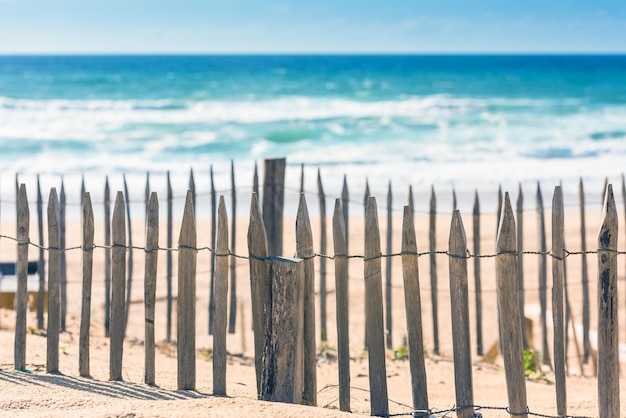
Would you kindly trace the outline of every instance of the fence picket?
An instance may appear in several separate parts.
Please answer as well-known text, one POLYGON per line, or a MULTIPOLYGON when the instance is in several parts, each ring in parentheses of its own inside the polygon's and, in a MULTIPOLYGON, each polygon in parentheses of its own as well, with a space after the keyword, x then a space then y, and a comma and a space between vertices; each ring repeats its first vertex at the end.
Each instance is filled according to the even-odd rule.
MULTIPOLYGON (((456 404, 462 407, 473 405, 473 392, 469 315, 468 286, 467 257, 467 242, 460 212, 455 208, 452 218, 449 242, 449 262, 450 284, 451 318, 452 328, 455 382, 456 404)), ((464 418, 470 418, 474 416, 473 408, 468 407, 457 412, 457 416, 464 418)))
POLYGON ((283 232, 284 183, 285 179, 286 158, 279 159, 267 159, 264 161, 265 167, 264 173, 263 196, 263 211, 262 213, 268 240, 268 248, 270 255, 282 256, 283 232))
POLYGON ((126 206, 127 226, 128 233, 127 237, 128 245, 127 268, 126 291, 126 298, 124 312, 125 312, 124 319, 124 335, 125 337, 130 311, 131 293, 132 289, 133 271, 133 252, 132 229, 132 224, 130 206, 130 198, 127 184, 125 174, 123 176, 124 194, 126 206))
POLYGON ((112 278, 111 301, 110 346, 110 381, 122 380, 123 343, 125 328, 125 311, 126 259, 126 243, 125 204, 123 192, 118 191, 116 197, 113 213, 112 222, 112 278))
POLYGON ((347 248, 345 224, 343 207, 340 199, 336 199, 333 217, 333 236, 335 259, 336 314, 337 330, 337 352, 339 383, 339 403, 341 411, 350 411, 350 364, 349 341, 349 304, 348 281, 348 267, 347 248))
POLYGON ((63 178, 61 180, 61 186, 59 198, 59 217, 60 237, 59 248, 61 249, 60 256, 60 307, 61 311, 60 315, 60 332, 66 332, 67 302, 67 279, 66 256, 65 250, 66 246, 66 196, 63 178))
MULTIPOLYGON (((319 260, 320 272, 319 290, 320 302, 320 329, 321 341, 327 341, 327 294, 326 271, 326 258, 320 256, 319 260)), ((320 251, 322 254, 326 254, 327 239, 326 228, 326 199, 322 183, 320 170, 318 169, 317 183, 318 185, 318 195, 320 215, 320 251)))
MULTIPOLYGON (((173 258, 172 251, 167 251, 166 256, 167 271, 166 272, 167 291, 166 330, 166 341, 171 342, 172 329, 173 291, 173 285, 172 281, 173 271, 173 258)), ((173 214, 173 195, 170 178, 170 174, 168 170, 167 175, 167 248, 172 248, 173 244, 173 222, 172 218, 173 214)))
POLYGON ((565 254, 564 249, 564 216, 562 191, 560 186, 556 186, 554 192, 552 204, 552 278, 553 285, 552 290, 552 306, 554 337, 553 353, 554 359, 554 368, 556 389, 557 411, 558 415, 565 416, 567 411, 566 402, 565 360, 566 354, 565 329, 567 325, 565 314, 564 269, 563 263, 565 254))
POLYGON ((369 374, 371 415, 376 416, 388 416, 388 401, 385 357, 385 345, 383 315, 381 259, 380 237, 376 201, 375 197, 370 197, 366 206, 365 229, 365 246, 364 255, 365 259, 364 266, 366 309, 366 321, 368 345, 369 374))
POLYGON ((498 310, 501 327, 506 327, 506 332, 500 330, 502 352, 504 359, 504 364, 507 386, 508 401, 510 413, 523 417, 527 417, 527 402, 525 378, 523 359, 523 337, 521 333, 521 322, 519 306, 519 299, 517 293, 516 227, 508 192, 504 196, 504 203, 501 216, 501 221, 497 236, 496 250, 498 254, 496 258, 496 271, 498 310))
POLYGON ((59 370, 59 336, 61 324, 61 308, 60 291, 61 269, 61 242, 60 237, 61 233, 59 200, 55 188, 52 188, 49 195, 47 211, 48 223, 49 258, 48 279, 48 324, 46 337, 47 341, 46 370, 47 373, 57 373, 59 370))
POLYGON ((148 201, 146 216, 146 237, 145 260, 144 297, 145 315, 145 363, 144 382, 149 385, 155 385, 155 301, 157 280, 158 247, 159 233, 159 206, 156 192, 152 192, 148 201))
POLYGON ((618 303, 617 264, 618 221, 612 185, 608 183, 604 200, 601 226, 598 238, 598 328, 598 409, 600 418, 616 417, 620 415, 619 363, 618 318, 618 303))
POLYGON ((90 193, 86 192, 82 198, 82 217, 83 241, 82 246, 83 254, 82 277, 82 288, 81 319, 80 330, 79 357, 79 374, 84 377, 90 377, 90 349, 89 342, 90 332, 92 285, 93 269, 94 231, 94 219, 90 193))
POLYGON ((105 179, 104 200, 104 230, 105 250, 104 248, 105 256, 105 279, 104 277, 105 285, 105 337, 110 337, 110 324, 111 302, 111 246, 111 216, 110 207, 111 203, 109 182, 108 181, 108 175, 105 179))
POLYGON ((412 208, 405 205, 404 210, 402 233, 402 257, 404 292, 409 352, 409 361, 410 365, 413 409, 420 411, 429 411, 426 373, 425 369, 420 291, 417 247, 412 208))
POLYGON ((524 247, 523 244, 523 214, 524 210, 523 205, 523 192, 521 182, 518 185, 518 195, 516 203, 517 227, 517 246, 519 254, 517 260, 517 273, 518 293, 520 312, 520 317, 522 321, 522 332, 524 348, 530 347, 531 341, 527 341, 525 329, 525 306, 524 283, 523 260, 523 256, 522 252, 524 247))
POLYGON ((43 202, 40 183, 40 178, 38 173, 37 178, 37 203, 39 250, 39 255, 37 269, 39 277, 39 282, 37 304, 37 325, 38 329, 44 329, 44 309, 45 287, 45 265, 44 246, 43 223, 43 202))
POLYGON ((262 359, 265 342, 265 334, 264 329, 266 321, 265 314, 269 304, 269 268, 266 260, 268 256, 268 246, 265 228, 258 201, 257 194, 253 193, 251 198, 250 215, 247 238, 249 258, 252 316, 254 336, 255 362, 255 367, 257 387, 257 396, 261 396, 262 359))
POLYGON ((316 364, 316 353, 315 316, 315 269, 312 230, 305 196, 303 192, 300 197, 296 221, 296 257, 304 260, 304 297, 303 295, 304 311, 304 385, 302 401, 304 405, 317 405, 316 364))
POLYGON ((439 340, 438 317, 437 275, 436 264, 436 198, 434 186, 431 186, 429 221, 429 230, 430 274, 431 296, 432 315, 433 329, 434 353, 438 355, 439 353, 439 340))
MULTIPOLYGON (((482 305, 481 282, 481 275, 480 258, 475 256, 474 261, 474 276, 475 298, 476 332, 477 355, 481 356, 485 353, 483 351, 482 324, 482 305)), ((480 254, 480 205, 478 191, 475 190, 473 210, 473 253, 476 255, 480 254)))
POLYGON ((237 292, 236 269, 236 258, 234 254, 237 254, 236 243, 236 226, 237 222, 236 213, 237 200, 236 198, 235 175, 234 161, 231 159, 231 215, 232 213, 231 222, 231 250, 233 254, 230 258, 230 300, 229 323, 228 333, 234 334, 236 330, 237 308, 237 292))
MULTIPOLYGON (((214 329, 215 303, 214 287, 215 275, 215 264, 216 260, 215 253, 212 251, 210 255, 211 259, 210 275, 209 296, 208 317, 209 327, 208 331, 209 335, 213 335, 214 329)), ((211 164, 210 169, 211 199, 211 248, 215 248, 216 244, 217 224, 217 207, 216 192, 214 182, 213 166, 211 164)), ((194 214, 195 212, 195 205, 194 207, 194 214)))
POLYGON ((580 211, 581 233, 581 260, 582 270, 581 274, 582 278, 582 290, 583 304, 582 308, 583 334, 583 363, 587 365, 590 355, 590 341, 589 337, 590 323, 590 309, 589 292, 588 269, 586 253, 587 249, 586 240, 586 228, 585 205, 584 187, 582 177, 579 180, 579 195, 580 211))
POLYGON ((191 191, 187 191, 179 239, 178 252, 178 288, 177 311, 177 342, 178 390, 195 390, 195 314, 196 292, 196 224, 191 191))
MULTIPOLYGON (((392 257, 387 257, 385 261, 386 266, 385 277, 385 327, 386 345, 388 349, 393 349, 392 326, 392 257)), ((387 197, 387 220, 386 243, 386 248, 387 254, 392 254, 392 248, 392 186, 390 181, 389 183, 387 197)))
POLYGON ((215 304, 213 346, 213 395, 226 396, 226 362, 227 350, 226 345, 228 304, 228 264, 229 260, 228 231, 228 220, 223 196, 220 196, 218 210, 218 222, 216 244, 215 251, 216 257, 214 290, 215 294, 215 304))
POLYGON ((541 316, 540 320, 541 324, 541 336, 542 340, 541 345, 542 349, 541 354, 543 364, 552 367, 548 344, 547 321, 547 261, 546 250, 547 246, 546 241, 545 218, 542 194, 539 181, 537 184, 536 207, 538 219, 538 231, 539 249, 541 253, 539 256, 539 296, 541 316))
POLYGON ((190 170, 189 179, 188 184, 189 182, 189 189, 187 190, 191 191, 193 207, 195 212, 197 206, 196 197, 196 192, 195 181, 193 169, 191 166, 190 170))
POLYGON ((16 370, 25 370, 26 331, 27 311, 27 301, 28 297, 27 290, 29 235, 29 221, 30 215, 25 184, 21 184, 18 189, 16 205, 17 212, 17 240, 18 244, 16 272, 17 280, 17 290, 15 300, 16 319, 14 349, 14 366, 16 370))

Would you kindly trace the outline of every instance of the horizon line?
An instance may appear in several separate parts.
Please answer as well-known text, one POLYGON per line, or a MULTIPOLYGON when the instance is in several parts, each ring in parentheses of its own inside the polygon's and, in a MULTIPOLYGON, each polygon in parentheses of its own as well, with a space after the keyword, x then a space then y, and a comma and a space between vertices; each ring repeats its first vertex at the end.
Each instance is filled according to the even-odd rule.
POLYGON ((113 51, 105 52, 65 52, 61 51, 51 52, 16 52, 0 51, 0 56, 615 56, 626 55, 626 50, 622 51, 501 51, 437 52, 383 52, 379 51, 361 52, 326 52, 322 51, 314 52, 281 52, 277 51, 271 52, 196 52, 150 51, 118 52, 113 51))

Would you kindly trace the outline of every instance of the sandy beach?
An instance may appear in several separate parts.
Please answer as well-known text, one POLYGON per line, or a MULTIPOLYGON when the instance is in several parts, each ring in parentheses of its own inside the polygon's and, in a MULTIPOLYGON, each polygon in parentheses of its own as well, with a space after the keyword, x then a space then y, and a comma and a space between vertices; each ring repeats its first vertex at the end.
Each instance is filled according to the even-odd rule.
MULTIPOLYGON (((28 315, 27 373, 13 371, 14 310, 0 310, 0 411, 13 416, 252 416, 348 416, 338 411, 334 279, 334 263, 327 263, 328 344, 318 343, 320 353, 317 368, 318 408, 257 401, 253 360, 253 342, 247 260, 237 259, 237 297, 239 306, 236 333, 228 335, 227 397, 212 397, 212 364, 206 351, 212 347, 212 337, 207 335, 210 258, 208 250, 198 252, 196 322, 197 369, 197 391, 176 391, 176 344, 166 342, 165 252, 159 253, 156 316, 156 388, 144 384, 143 253, 134 250, 134 270, 129 323, 124 347, 123 370, 124 382, 108 382, 109 342, 104 336, 104 250, 95 250, 91 327, 91 379, 78 378, 78 337, 80 324, 81 250, 67 252, 68 280, 68 304, 67 331, 60 336, 60 375, 45 374, 46 346, 45 332, 37 331, 35 312, 28 315)), ((455 403, 447 255, 437 255, 440 355, 434 355, 430 295, 430 276, 428 255, 419 258, 423 327, 429 402, 433 412, 454 408, 455 403)), ((363 260, 350 260, 350 309, 351 407, 353 414, 369 415, 369 388, 367 354, 363 349, 364 309, 363 260)), ((485 417, 506 417, 507 397, 502 359, 484 363, 476 353, 473 261, 468 260, 474 395, 474 404, 485 407, 480 411, 485 417)), ((580 369, 573 338, 570 332, 567 390, 569 415, 597 416, 597 383, 591 363, 580 369)), ((394 359, 394 350, 387 350, 387 375, 391 414, 402 414, 411 410, 411 388, 408 359, 394 359)), ((485 351, 498 342, 494 258, 483 258, 481 262, 485 351)), ((526 316, 533 321, 534 347, 541 350, 537 273, 539 255, 524 255, 526 316)), ((544 378, 527 381, 528 404, 530 412, 556 416, 554 375, 546 368, 544 378)), ((393 348, 400 348, 407 333, 400 257, 394 257, 392 266, 393 318, 393 348)), ((575 324, 582 322, 581 256, 569 256, 567 262, 570 303, 575 324)), ((566 248, 571 251, 581 250, 579 212, 570 208, 566 213, 566 248)), ((494 254, 496 223, 493 213, 481 217, 481 254, 494 254)), ((538 242, 535 212, 524 213, 524 251, 538 250, 538 242)), ((350 219, 350 254, 363 254, 363 219, 354 215, 350 219)), ((596 328, 597 255, 588 255, 592 329, 596 328)), ((419 252, 428 250, 428 214, 417 213, 415 220, 419 252)), ((292 255, 295 248, 295 214, 288 213, 285 220, 284 255, 292 255)), ((450 214, 439 214, 437 220, 437 250, 447 250, 450 214)), ((599 213, 593 212, 587 216, 587 249, 596 248, 599 213)), ((235 254, 247 255, 247 220, 239 217, 235 254)), ((201 216, 198 222, 198 247, 210 245, 210 224, 201 216)), ((67 246, 80 245, 80 230, 78 221, 69 221, 67 232, 67 246)), ((1 261, 12 261, 16 245, 6 239, 0 241, 1 261)), ((393 217, 393 252, 400 251, 400 217, 393 217)), ((133 222, 134 241, 141 247, 145 230, 142 220, 133 222)), ((472 246, 471 217, 465 214, 463 218, 470 250, 472 246)), ((96 219, 96 244, 104 243, 102 220, 96 219)), ((312 219, 315 247, 318 252, 319 220, 312 219)), ((386 221, 383 213, 379 213, 384 253, 386 221)), ((160 246, 165 247, 165 221, 161 218, 160 246)), ((2 231, 15 231, 15 225, 3 221, 2 231)), ((620 325, 626 323, 625 311, 622 305, 619 312, 620 325)), ((329 228, 329 254, 333 253, 332 232, 329 228)), ((547 211, 546 218, 549 249, 550 219, 547 211)), ((174 239, 176 243, 180 224, 174 223, 174 239)), ((37 250, 31 247, 30 260, 37 259, 37 250)), ((618 257, 620 271, 624 272, 624 257, 618 257)), ((620 296, 624 291, 623 274, 620 274, 620 296)), ((626 341, 624 328, 620 326, 620 341, 626 341)), ((622 390, 622 412, 626 404, 626 392, 622 390)), ((36 232, 31 217, 31 241, 36 232)), ((548 259, 548 289, 552 284, 548 259)), ((624 237, 620 235, 619 248, 624 248, 624 237)), ((581 327, 576 326, 577 336, 581 341, 581 327)), ((626 379, 622 374, 621 386, 626 388, 626 379)), ((319 335, 319 310, 316 314, 319 335)), ((316 294, 320 282, 316 276, 316 294)), ((174 273, 176 269, 176 256, 174 252, 174 273)))

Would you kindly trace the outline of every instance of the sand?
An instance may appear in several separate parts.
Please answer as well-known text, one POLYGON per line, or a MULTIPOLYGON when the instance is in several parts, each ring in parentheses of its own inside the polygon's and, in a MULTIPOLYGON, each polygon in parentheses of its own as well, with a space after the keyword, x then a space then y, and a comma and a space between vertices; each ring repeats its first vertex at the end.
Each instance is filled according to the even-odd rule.
MULTIPOLYGON (((80 323, 81 250, 68 251, 68 330, 61 335, 60 375, 45 374, 46 338, 37 330, 35 313, 29 314, 28 323, 32 330, 27 339, 27 373, 13 371, 14 311, 3 309, 0 313, 0 412, 17 416, 220 416, 348 416, 338 411, 337 363, 333 356, 336 345, 334 282, 334 263, 328 261, 328 344, 321 346, 317 370, 318 404, 316 408, 256 401, 247 261, 237 259, 237 290, 239 307, 236 333, 228 335, 227 397, 212 397, 212 364, 205 352, 212 347, 212 337, 207 334, 207 315, 210 270, 209 251, 198 252, 197 305, 197 391, 176 391, 176 345, 166 342, 165 253, 160 253, 157 291, 156 338, 159 345, 156 356, 156 388, 144 384, 143 253, 135 251, 131 310, 123 360, 123 382, 108 382, 109 344, 104 335, 104 309, 103 250, 95 250, 91 332, 91 379, 78 377, 78 335, 80 323)), ((424 339, 430 407, 437 412, 455 406, 447 256, 437 255, 440 338, 440 355, 433 354, 433 341, 428 255, 419 258, 424 339)), ((369 415, 369 389, 367 356, 363 349, 364 316, 363 261, 356 258, 350 262, 350 297, 351 407, 353 414, 369 415)), ((493 363, 485 363, 476 355, 473 260, 469 260, 470 314, 472 340, 474 403, 485 407, 480 412, 486 417, 510 416, 503 409, 507 404, 505 377, 501 357, 493 363)), ((571 342, 567 390, 569 415, 597 416, 597 381, 589 364, 581 371, 571 342)), ((395 359, 393 350, 388 350, 387 379, 391 413, 405 413, 411 410, 411 386, 408 360, 395 359)), ((483 334, 485 350, 497 342, 497 317, 494 258, 481 260, 483 296, 483 334)), ((527 381, 528 405, 533 413, 556 415, 554 375, 546 369, 544 379, 527 381)), ((534 346, 541 349, 537 283, 538 256, 528 254, 524 258, 527 316, 534 321, 534 346)), ((406 331, 400 257, 395 257, 392 264, 393 324, 393 348, 400 348, 406 331)), ((567 258, 570 299, 576 324, 581 323, 580 255, 567 258)), ((492 214, 482 217, 481 254, 494 253, 495 219, 492 214)), ((580 249, 578 212, 571 210, 566 213, 567 248, 572 251, 580 249)), ((363 254, 363 218, 351 217, 350 222, 350 254, 363 254)), ((526 212, 524 250, 537 250, 538 243, 535 213, 526 212)), ((596 255, 588 255, 593 330, 596 326, 596 255)), ((418 250, 428 249, 428 215, 416 214, 418 250)), ((438 215, 437 249, 447 249, 450 215, 438 215)), ((293 255, 295 221, 289 217, 285 222, 285 255, 293 255)), ((247 255, 246 237, 247 221, 239 218, 236 253, 247 255)), ((587 220, 587 246, 594 249, 599 217, 593 213, 587 220)), ((210 245, 210 224, 201 217, 198 223, 198 246, 210 245)), ((79 222, 69 221, 67 247, 80 244, 79 222)), ((16 249, 13 243, 2 239, 0 246, 1 261, 11 260, 16 249)), ((393 218, 393 252, 400 251, 400 217, 393 218)), ((143 222, 134 222, 134 244, 142 246, 144 230, 143 222)), ((96 220, 96 243, 103 244, 102 221, 96 220)), ((469 245, 472 249, 471 216, 464 218, 469 245)), ((318 252, 318 220, 313 219, 315 247, 318 252)), ((386 219, 380 213, 384 252, 386 219)), ((15 225, 3 222, 2 231, 15 231, 15 225)), ((332 233, 329 229, 327 252, 332 254, 332 233)), ((626 323, 623 304, 620 308, 620 324, 626 323)), ((626 391, 622 391, 622 411, 626 411, 626 391)), ((166 245, 164 228, 160 238, 161 247, 166 245)), ((36 259, 37 251, 31 247, 31 259, 36 259)), ((180 226, 175 222, 174 243, 180 226)), ((619 257, 619 264, 622 271, 625 259, 619 257)), ((624 330, 620 330, 620 340, 625 341, 624 330)), ((626 379, 622 377, 621 386, 626 388, 626 379)), ((620 295, 625 281, 620 280, 620 295)), ((37 230, 31 225, 31 237, 37 230)), ((176 269, 176 256, 174 252, 174 273, 176 269)), ((625 246, 620 236, 620 249, 625 246)))

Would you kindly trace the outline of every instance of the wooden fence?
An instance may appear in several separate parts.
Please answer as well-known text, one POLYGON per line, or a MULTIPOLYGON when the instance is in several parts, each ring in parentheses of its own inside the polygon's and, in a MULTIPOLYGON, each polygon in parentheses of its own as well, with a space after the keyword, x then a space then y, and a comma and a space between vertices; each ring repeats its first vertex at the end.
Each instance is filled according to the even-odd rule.
MULTIPOLYGON (((210 247, 197 248, 193 171, 185 202, 177 248, 172 243, 172 193, 168 174, 167 248, 158 247, 159 227, 157 195, 146 185, 146 246, 132 246, 127 190, 116 194, 112 217, 105 211, 105 245, 95 245, 92 201, 88 192, 82 194, 82 246, 68 249, 64 243, 62 204, 53 188, 48 199, 48 246, 43 245, 41 221, 39 246, 30 242, 29 207, 24 184, 17 189, 17 235, 14 239, 18 246, 14 367, 19 370, 25 369, 28 248, 33 244, 39 249, 41 275, 44 269, 43 253, 48 252, 47 372, 58 372, 59 334, 64 328, 66 282, 62 255, 70 249, 83 250, 79 375, 89 377, 89 339, 94 248, 106 249, 106 328, 110 341, 110 380, 122 380, 123 344, 130 300, 133 249, 145 251, 144 293, 145 313, 145 383, 155 384, 155 326, 161 322, 154 315, 158 252, 167 254, 167 340, 172 336, 172 255, 178 255, 177 327, 178 389, 195 389, 196 254, 204 249, 211 252, 209 327, 213 337, 213 378, 215 395, 226 395, 226 332, 234 332, 236 316, 235 257, 248 259, 249 268, 257 390, 259 398, 316 405, 316 342, 327 340, 326 301, 326 260, 334 262, 340 410, 350 411, 349 315, 361 314, 348 311, 350 295, 348 265, 350 258, 364 259, 366 344, 368 353, 371 415, 389 415, 386 368, 386 350, 392 347, 391 258, 401 257, 414 414, 429 414, 424 350, 418 257, 429 256, 433 352, 439 354, 437 253, 448 256, 457 414, 463 417, 473 416, 473 405, 468 260, 474 260, 477 355, 483 355, 480 259, 495 258, 496 267, 499 333, 499 345, 504 357, 509 413, 525 417, 527 411, 523 351, 530 344, 525 332, 523 255, 533 254, 539 257, 539 289, 543 359, 555 369, 557 414, 566 416, 566 352, 568 323, 573 319, 567 296, 565 261, 573 254, 582 257, 583 315, 583 361, 595 357, 589 342, 590 321, 586 255, 593 254, 598 256, 598 321, 597 364, 599 417, 619 416, 619 371, 617 309, 617 254, 617 213, 612 186, 607 184, 597 250, 589 251, 585 248, 584 195, 580 182, 582 236, 583 248, 577 253, 566 251, 563 239, 563 194, 560 186, 555 187, 552 204, 552 250, 547 250, 541 189, 537 190, 537 215, 540 228, 538 251, 523 251, 521 188, 517 200, 517 225, 508 192, 499 203, 496 253, 480 254, 480 205, 476 193, 472 217, 474 244, 470 253, 460 211, 453 209, 448 250, 437 250, 435 234, 436 199, 434 187, 431 194, 429 251, 417 252, 412 189, 403 212, 401 252, 392 254, 392 190, 388 188, 386 254, 382 252, 376 198, 365 193, 364 243, 348 242, 348 194, 345 178, 341 198, 336 199, 332 219, 334 255, 327 253, 325 232, 320 243, 320 252, 314 252, 314 240, 305 195, 301 194, 296 220, 296 259, 281 259, 281 255, 283 187, 275 177, 266 177, 262 210, 256 193, 252 194, 248 233, 248 255, 234 254, 235 221, 229 229, 224 198, 220 197, 212 223, 210 247), (546 289, 548 257, 552 263, 553 362, 549 359, 546 289), (315 260, 320 261, 320 334, 316 333, 315 260), (364 255, 352 255, 348 249, 360 246, 364 255), (230 316, 227 309, 230 276, 230 316), (272 230, 265 229, 269 222, 275 222, 272 230), (385 284, 383 288, 383 259, 385 263, 385 284)), ((326 232, 325 199, 321 178, 318 174, 321 230, 326 232)), ((43 329, 43 285, 39 287, 38 326, 43 329)), ((284 159, 282 169, 266 165, 266 172, 284 177, 284 159)), ((105 209, 110 205, 108 181, 105 190, 105 209)), ((211 200, 215 203, 215 187, 211 180, 211 200)), ((233 167, 233 207, 236 207, 233 167)), ((42 200, 38 189, 38 214, 42 200)))

